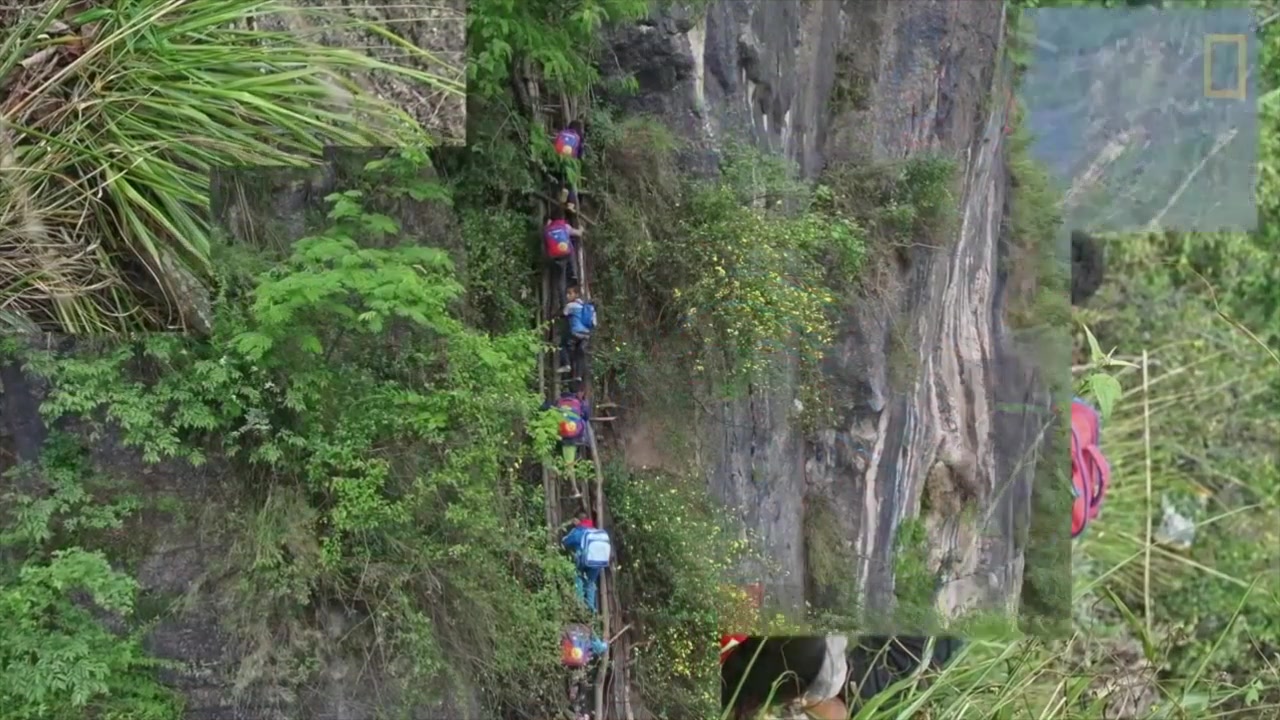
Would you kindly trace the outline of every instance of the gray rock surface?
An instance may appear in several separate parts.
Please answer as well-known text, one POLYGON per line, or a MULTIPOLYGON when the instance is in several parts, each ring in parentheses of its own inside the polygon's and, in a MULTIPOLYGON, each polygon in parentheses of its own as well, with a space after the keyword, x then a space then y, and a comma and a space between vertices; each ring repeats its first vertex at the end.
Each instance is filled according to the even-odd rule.
POLYGON ((773 600, 797 609, 804 598, 805 508, 816 497, 826 498, 836 510, 859 563, 850 569, 872 610, 888 610, 892 603, 894 538, 903 520, 919 516, 927 528, 931 569, 939 575, 939 606, 948 615, 969 607, 1013 607, 1022 580, 1021 534, 1025 534, 1037 442, 1050 399, 1003 322, 1001 256, 1007 180, 1003 151, 1008 76, 996 63, 1005 20, 1001 3, 724 0, 712 3, 702 18, 664 11, 613 37, 614 71, 636 73, 641 92, 618 101, 629 111, 657 114, 709 153, 735 138, 793 159, 803 177, 815 178, 828 164, 893 160, 931 151, 953 157, 964 176, 957 193, 961 219, 952 237, 920 240, 875 297, 850 298, 844 326, 828 359, 827 374, 838 400, 839 423, 807 439, 794 424, 795 386, 753 391, 746 399, 724 404, 706 430, 712 450, 702 453, 713 493, 740 511, 745 525, 762 539, 772 562, 783 570, 744 569, 744 575, 762 574, 773 600), (900 342, 919 377, 905 387, 895 387, 890 345, 900 342))

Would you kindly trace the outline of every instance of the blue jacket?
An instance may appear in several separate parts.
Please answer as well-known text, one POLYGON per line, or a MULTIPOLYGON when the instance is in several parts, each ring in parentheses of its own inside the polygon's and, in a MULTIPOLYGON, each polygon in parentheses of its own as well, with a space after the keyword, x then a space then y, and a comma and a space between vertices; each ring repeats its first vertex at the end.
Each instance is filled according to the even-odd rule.
POLYGON ((586 533, 588 529, 576 524, 566 535, 562 541, 563 547, 575 553, 580 550, 586 533))
POLYGON ((590 336, 592 329, 586 327, 583 321, 582 316, 584 301, 580 299, 567 304, 564 309, 564 315, 568 318, 570 333, 579 337, 585 337, 590 336))

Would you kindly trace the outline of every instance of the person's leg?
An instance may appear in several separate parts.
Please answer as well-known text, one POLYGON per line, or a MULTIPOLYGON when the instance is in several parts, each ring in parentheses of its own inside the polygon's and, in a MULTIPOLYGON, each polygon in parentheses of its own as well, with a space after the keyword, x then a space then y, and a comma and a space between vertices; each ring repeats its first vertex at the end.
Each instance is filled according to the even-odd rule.
POLYGON ((581 274, 578 259, 579 249, 578 244, 579 240, 574 240, 573 249, 569 257, 566 262, 566 271, 569 283, 576 284, 580 284, 581 280, 581 274))
POLYGON ((810 682, 801 698, 802 705, 809 706, 828 701, 838 696, 842 691, 849 675, 849 670, 847 654, 848 650, 848 637, 840 634, 827 635, 825 641, 825 658, 821 664, 819 673, 810 682))
POLYGON ((568 373, 572 371, 572 361, 573 363, 571 348, 573 338, 570 329, 569 319, 562 316, 560 321, 561 323, 561 334, 558 371, 561 373, 568 373))
POLYGON ((849 711, 845 704, 838 698, 833 698, 804 708, 805 716, 814 720, 848 720, 849 716, 849 711))
POLYGON ((588 690, 588 672, 584 667, 573 671, 570 678, 571 687, 570 696, 570 708, 575 717, 580 717, 586 712, 591 699, 588 690))
POLYGON ((555 290, 558 300, 557 311, 562 310, 567 301, 566 294, 568 285, 570 281, 570 274, 568 264, 566 259, 558 259, 553 261, 554 263, 553 279, 555 284, 555 290))
POLYGON ((564 202, 566 211, 576 217, 580 206, 577 189, 573 185, 569 184, 564 195, 564 202))
POLYGON ((585 379, 586 361, 586 354, 587 339, 574 336, 570 342, 570 348, 571 366, 573 374, 573 378, 577 381, 581 381, 585 379))
POLYGON ((588 597, 588 579, 587 575, 588 571, 584 569, 580 569, 575 575, 575 589, 578 596, 590 609, 591 603, 588 597))
POLYGON ((587 604, 592 613, 598 613, 598 581, 600 572, 600 568, 593 568, 585 571, 585 588, 587 595, 587 604))
POLYGON ((574 464, 577 458, 578 448, 572 441, 561 441, 561 447, 565 470, 571 484, 573 492, 570 498, 581 498, 583 495, 581 487, 577 478, 574 464))

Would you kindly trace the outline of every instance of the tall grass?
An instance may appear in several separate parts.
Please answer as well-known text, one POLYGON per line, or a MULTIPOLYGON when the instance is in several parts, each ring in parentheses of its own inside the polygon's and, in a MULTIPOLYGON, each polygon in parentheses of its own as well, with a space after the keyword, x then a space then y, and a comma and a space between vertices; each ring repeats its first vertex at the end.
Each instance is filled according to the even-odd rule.
POLYGON ((306 166, 317 162, 324 145, 371 146, 430 142, 423 128, 405 112, 366 89, 369 72, 390 73, 445 93, 464 94, 462 83, 412 68, 417 60, 436 58, 377 25, 278 0, 120 0, 84 10, 85 4, 58 0, 0 14, 0 281, 0 310, 25 315, 44 325, 78 333, 202 326, 206 312, 199 300, 210 270, 209 173, 213 167, 253 165, 306 166), (255 29, 254 19, 284 15, 297 25, 344 26, 374 33, 404 49, 404 62, 387 63, 353 49, 325 45, 300 33, 255 29))

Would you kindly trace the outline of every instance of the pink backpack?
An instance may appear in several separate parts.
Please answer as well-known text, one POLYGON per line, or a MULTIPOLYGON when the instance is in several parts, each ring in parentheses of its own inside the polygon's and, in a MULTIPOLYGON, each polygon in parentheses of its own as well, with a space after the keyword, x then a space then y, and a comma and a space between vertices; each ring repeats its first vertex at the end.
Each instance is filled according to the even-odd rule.
POLYGON ((1073 505, 1072 516, 1072 539, 1078 538, 1098 515, 1109 485, 1110 466, 1099 447, 1101 418, 1096 410, 1081 398, 1075 398, 1072 403, 1071 414, 1071 442, 1073 505))
POLYGON ((578 415, 582 414, 583 409, 581 400, 574 396, 560 397, 557 402, 558 407, 578 415))

